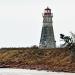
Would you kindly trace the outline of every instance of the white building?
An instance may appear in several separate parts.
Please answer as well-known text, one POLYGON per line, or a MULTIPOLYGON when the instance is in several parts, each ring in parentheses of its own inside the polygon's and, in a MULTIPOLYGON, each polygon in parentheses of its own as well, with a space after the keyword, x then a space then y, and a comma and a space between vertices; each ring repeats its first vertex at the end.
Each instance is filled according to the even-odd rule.
POLYGON ((44 10, 43 19, 43 25, 42 29, 40 42, 39 47, 40 48, 55 48, 56 46, 56 42, 55 41, 53 28, 52 21, 53 14, 51 13, 51 9, 48 8, 48 7, 44 10))

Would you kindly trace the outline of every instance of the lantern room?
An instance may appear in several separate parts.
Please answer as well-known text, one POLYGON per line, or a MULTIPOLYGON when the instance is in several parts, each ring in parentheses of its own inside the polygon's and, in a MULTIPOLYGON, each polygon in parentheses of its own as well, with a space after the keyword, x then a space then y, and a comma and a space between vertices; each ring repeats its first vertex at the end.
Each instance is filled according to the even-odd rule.
POLYGON ((49 17, 51 14, 51 9, 47 7, 44 11, 44 16, 48 15, 49 17))

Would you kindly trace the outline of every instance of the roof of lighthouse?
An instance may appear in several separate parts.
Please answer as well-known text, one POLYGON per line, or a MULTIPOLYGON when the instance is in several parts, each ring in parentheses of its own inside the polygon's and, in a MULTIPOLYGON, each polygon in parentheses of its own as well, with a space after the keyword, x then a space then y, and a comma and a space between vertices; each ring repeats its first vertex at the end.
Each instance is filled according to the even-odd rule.
POLYGON ((51 10, 48 6, 45 10, 51 10))

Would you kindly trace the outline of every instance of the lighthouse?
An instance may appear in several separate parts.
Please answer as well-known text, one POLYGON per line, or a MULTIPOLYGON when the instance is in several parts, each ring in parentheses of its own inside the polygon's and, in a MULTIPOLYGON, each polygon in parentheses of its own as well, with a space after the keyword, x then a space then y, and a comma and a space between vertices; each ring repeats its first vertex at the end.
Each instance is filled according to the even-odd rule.
POLYGON ((53 24, 51 23, 53 23, 52 19, 53 15, 51 12, 51 10, 48 6, 44 11, 43 16, 43 23, 41 35, 40 41, 39 48, 47 48, 45 49, 51 48, 55 48, 56 46, 55 38, 54 37, 53 24))

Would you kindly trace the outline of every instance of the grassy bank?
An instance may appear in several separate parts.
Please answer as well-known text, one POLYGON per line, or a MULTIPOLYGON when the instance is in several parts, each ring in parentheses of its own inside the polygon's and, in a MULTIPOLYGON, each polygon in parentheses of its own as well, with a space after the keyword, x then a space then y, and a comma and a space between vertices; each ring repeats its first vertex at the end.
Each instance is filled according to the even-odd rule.
POLYGON ((18 68, 33 69, 45 70, 56 71, 60 71, 71 72, 75 72, 75 62, 71 62, 70 53, 70 51, 68 49, 64 48, 47 49, 30 48, 3 48, 1 49, 0 50, 0 67, 5 67, 18 68))

